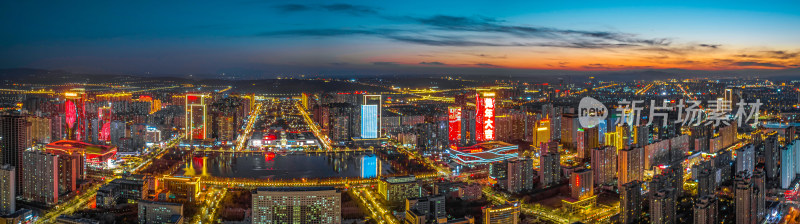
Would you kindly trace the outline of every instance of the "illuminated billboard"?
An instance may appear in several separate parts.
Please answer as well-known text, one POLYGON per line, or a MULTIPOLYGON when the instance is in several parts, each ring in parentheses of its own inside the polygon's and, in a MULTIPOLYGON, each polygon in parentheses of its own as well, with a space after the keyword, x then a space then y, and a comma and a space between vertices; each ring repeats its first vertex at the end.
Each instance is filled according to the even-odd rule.
POLYGON ((477 141, 490 141, 495 139, 495 98, 495 93, 491 92, 479 92, 476 96, 476 130, 478 130, 476 137, 477 141))
POLYGON ((462 109, 459 107, 448 107, 449 135, 449 140, 451 144, 455 144, 461 140, 461 119, 462 113, 461 115, 462 109))
POLYGON ((85 121, 85 106, 84 108, 85 100, 85 90, 80 88, 75 88, 65 93, 65 114, 67 129, 67 139, 74 140, 81 140, 84 129, 82 125, 85 121))

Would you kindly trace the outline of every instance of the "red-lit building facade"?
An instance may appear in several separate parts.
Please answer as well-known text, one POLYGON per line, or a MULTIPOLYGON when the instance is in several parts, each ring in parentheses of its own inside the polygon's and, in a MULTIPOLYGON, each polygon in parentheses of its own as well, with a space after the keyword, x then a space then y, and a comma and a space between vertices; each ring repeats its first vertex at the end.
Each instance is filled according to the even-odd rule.
POLYGON ((491 141, 495 139, 495 92, 481 91, 479 90, 476 95, 476 128, 477 132, 475 137, 478 142, 491 141))

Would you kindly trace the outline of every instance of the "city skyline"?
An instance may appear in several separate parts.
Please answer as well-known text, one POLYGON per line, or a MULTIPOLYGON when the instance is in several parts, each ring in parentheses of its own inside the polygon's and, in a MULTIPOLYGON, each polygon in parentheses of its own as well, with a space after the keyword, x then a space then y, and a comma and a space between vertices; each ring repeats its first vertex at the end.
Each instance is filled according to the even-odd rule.
POLYGON ((800 35, 800 1, 735 2, 722 0, 684 2, 600 1, 326 1, 316 0, 150 1, 119 2, 90 0, 82 2, 0 1, 0 29, 7 31, 0 38, 0 118, 0 223, 31 224, 48 223, 127 224, 180 223, 427 224, 713 224, 800 223, 800 35))

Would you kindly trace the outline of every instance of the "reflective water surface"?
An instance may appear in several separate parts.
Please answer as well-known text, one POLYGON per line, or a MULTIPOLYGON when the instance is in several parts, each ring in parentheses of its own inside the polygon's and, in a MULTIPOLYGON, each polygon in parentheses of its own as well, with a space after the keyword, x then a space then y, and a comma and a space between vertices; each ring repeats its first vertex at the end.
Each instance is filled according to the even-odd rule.
POLYGON ((335 177, 374 177, 379 170, 382 175, 389 174, 393 172, 389 165, 373 155, 364 153, 360 154, 305 154, 243 153, 241 154, 215 154, 203 156, 194 156, 178 171, 178 175, 191 176, 205 176, 268 179, 328 178, 335 177))

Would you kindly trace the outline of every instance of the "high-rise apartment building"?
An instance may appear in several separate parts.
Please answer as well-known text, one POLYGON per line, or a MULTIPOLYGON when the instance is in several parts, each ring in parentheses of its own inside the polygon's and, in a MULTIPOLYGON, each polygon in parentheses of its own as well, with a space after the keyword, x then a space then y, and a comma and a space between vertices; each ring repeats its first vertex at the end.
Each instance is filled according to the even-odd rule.
POLYGON ((604 146, 592 149, 591 160, 591 166, 594 172, 594 183, 598 185, 612 184, 616 177, 616 173, 617 169, 616 166, 617 160, 616 155, 616 149, 612 146, 604 146))
POLYGON ((643 164, 644 157, 643 148, 635 147, 636 148, 631 148, 619 150, 618 163, 617 165, 618 169, 618 184, 622 185, 623 184, 636 180, 640 181, 644 180, 643 173, 644 169, 643 164))
POLYGON ((619 189, 620 193, 620 223, 626 224, 635 223, 639 222, 641 220, 642 206, 644 199, 641 194, 642 182, 638 180, 634 180, 627 183, 621 185, 619 189))
POLYGON ((541 154, 540 156, 539 169, 541 184, 543 187, 547 187, 555 185, 559 183, 561 179, 561 175, 560 154, 557 152, 548 152, 550 153, 541 154))
POLYGON ((24 199, 30 201, 50 205, 55 204, 59 202, 59 155, 48 153, 41 151, 25 151, 23 154, 23 161, 25 165, 22 170, 23 178, 22 190, 21 194, 24 199))
POLYGON ((0 215, 10 214, 16 211, 16 171, 15 167, 9 164, 3 164, 0 168, 0 215))
POLYGON ((208 132, 209 121, 207 115, 208 114, 206 101, 207 96, 203 94, 186 94, 185 103, 185 138, 192 140, 201 140, 209 137, 208 132))
POLYGON ((717 224, 718 216, 718 210, 717 212, 718 203, 716 197, 713 195, 705 195, 699 197, 697 201, 693 207, 694 217, 694 224, 717 224))
POLYGON ((749 173, 741 172, 736 175, 734 186, 734 196, 736 223, 739 224, 752 224, 756 223, 756 205, 754 202, 754 187, 749 173))
POLYGON ((507 163, 507 189, 509 192, 516 193, 533 190, 533 175, 534 177, 532 159, 523 157, 511 158, 507 163))
POLYGON ((668 188, 670 189, 662 189, 654 193, 654 197, 650 201, 650 207, 651 223, 660 224, 676 224, 676 206, 677 202, 674 193, 674 189, 668 188))
POLYGON ((570 179, 570 187, 571 197, 575 199, 581 200, 589 197, 594 196, 593 170, 589 169, 583 169, 572 172, 570 179))
MULTIPOLYGON (((16 167, 22 167, 23 161, 23 151, 27 148, 29 144, 27 141, 28 122, 26 116, 15 114, 4 114, 0 116, 0 150, 2 158, 2 164, 9 164, 16 167)), ((17 192, 19 195, 20 191, 19 186, 22 186, 22 173, 18 171, 15 180, 17 183, 17 192)))

